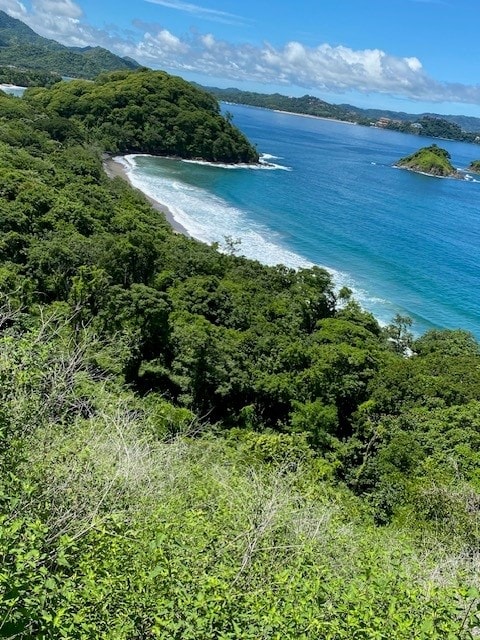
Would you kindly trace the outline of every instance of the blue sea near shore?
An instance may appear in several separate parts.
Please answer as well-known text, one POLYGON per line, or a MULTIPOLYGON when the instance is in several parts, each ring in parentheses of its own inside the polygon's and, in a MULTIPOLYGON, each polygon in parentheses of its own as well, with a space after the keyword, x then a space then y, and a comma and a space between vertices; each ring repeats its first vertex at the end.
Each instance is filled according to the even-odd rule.
POLYGON ((238 252, 269 264, 283 263, 295 267, 317 264, 331 270, 337 286, 349 285, 361 304, 385 324, 397 313, 408 314, 413 320, 416 334, 435 327, 468 329, 480 339, 480 263, 478 249, 480 242, 480 181, 473 175, 466 180, 438 179, 393 168, 392 164, 401 157, 433 142, 449 150, 454 166, 465 169, 472 160, 480 159, 480 146, 418 137, 389 131, 229 104, 224 107, 234 115, 234 122, 257 146, 267 164, 262 168, 233 168, 145 156, 130 156, 126 159, 132 182, 150 196, 167 205, 178 222, 193 236, 203 241, 225 243, 225 237, 241 241, 238 252))

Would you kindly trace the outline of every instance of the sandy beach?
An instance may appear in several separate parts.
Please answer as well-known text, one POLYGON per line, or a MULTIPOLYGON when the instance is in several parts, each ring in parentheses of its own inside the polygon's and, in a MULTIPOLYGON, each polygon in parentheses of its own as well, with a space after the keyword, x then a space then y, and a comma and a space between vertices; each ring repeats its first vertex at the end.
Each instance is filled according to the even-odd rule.
MULTIPOLYGON (((179 223, 175 219, 169 208, 164 204, 148 196, 142 191, 143 196, 149 201, 153 208, 160 212, 171 226, 174 232, 184 234, 182 235, 190 236, 187 230, 179 223)), ((108 157, 103 159, 103 166, 106 174, 111 178, 119 177, 125 180, 133 186, 129 178, 128 172, 125 166, 111 157, 108 157)))
MULTIPOLYGON (((310 114, 299 113, 295 112, 291 112, 277 109, 273 109, 274 113, 286 114, 296 116, 321 120, 331 121, 339 123, 352 125, 356 125, 359 123, 350 121, 337 119, 338 118, 332 118, 310 114)), ((244 106, 249 106, 248 104, 244 106)))

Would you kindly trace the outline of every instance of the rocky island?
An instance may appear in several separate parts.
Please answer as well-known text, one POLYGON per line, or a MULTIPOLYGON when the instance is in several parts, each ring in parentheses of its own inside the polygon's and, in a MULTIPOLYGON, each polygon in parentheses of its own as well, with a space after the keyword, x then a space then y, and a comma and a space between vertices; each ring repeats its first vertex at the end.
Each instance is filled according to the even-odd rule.
POLYGON ((467 169, 467 171, 480 174, 480 160, 476 160, 471 162, 467 169))
POLYGON ((446 177, 461 178, 463 177, 450 162, 451 155, 447 151, 434 144, 430 146, 422 148, 410 155, 399 160, 394 166, 400 168, 420 173, 437 177, 446 177))

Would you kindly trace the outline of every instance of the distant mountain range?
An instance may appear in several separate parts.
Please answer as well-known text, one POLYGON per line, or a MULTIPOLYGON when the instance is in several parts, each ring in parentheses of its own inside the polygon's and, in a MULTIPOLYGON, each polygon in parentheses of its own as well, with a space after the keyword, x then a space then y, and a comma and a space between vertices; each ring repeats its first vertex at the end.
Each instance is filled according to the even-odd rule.
POLYGON ((427 136, 472 142, 478 142, 477 138, 480 134, 480 118, 457 115, 441 115, 433 113, 413 114, 377 109, 364 109, 347 104, 332 104, 313 96, 291 97, 277 93, 273 94, 267 94, 244 91, 234 88, 223 88, 203 86, 203 88, 211 93, 219 100, 239 104, 243 104, 282 111, 341 120, 369 126, 373 125, 385 128, 427 136))
POLYGON ((11 17, 6 13, 0 10, 0 65, 9 65, 19 68, 58 73, 63 76, 92 78, 103 72, 124 69, 134 69, 140 66, 136 61, 130 58, 122 58, 101 47, 88 47, 82 48, 65 46, 55 41, 40 36, 20 20, 11 17))

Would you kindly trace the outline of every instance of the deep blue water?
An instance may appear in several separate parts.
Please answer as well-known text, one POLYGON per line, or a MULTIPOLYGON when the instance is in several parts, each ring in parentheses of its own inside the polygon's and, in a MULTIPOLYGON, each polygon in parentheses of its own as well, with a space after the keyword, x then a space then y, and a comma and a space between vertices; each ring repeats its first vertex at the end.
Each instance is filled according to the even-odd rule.
MULTIPOLYGON (((469 329, 480 339, 480 261, 478 255, 480 240, 480 182, 434 178, 392 168, 392 162, 432 142, 428 139, 381 130, 233 105, 227 105, 236 123, 274 166, 270 169, 230 168, 139 156, 129 158, 132 181, 148 194, 169 206, 177 220, 194 236, 207 242, 224 242, 226 236, 241 240, 239 252, 270 264, 282 262, 293 267, 316 263, 331 270, 337 284, 351 286, 359 302, 386 323, 398 312, 411 315, 417 333, 433 327, 469 329)), ((465 168, 473 159, 480 159, 480 145, 435 140, 450 152, 454 166, 465 168)))

